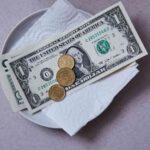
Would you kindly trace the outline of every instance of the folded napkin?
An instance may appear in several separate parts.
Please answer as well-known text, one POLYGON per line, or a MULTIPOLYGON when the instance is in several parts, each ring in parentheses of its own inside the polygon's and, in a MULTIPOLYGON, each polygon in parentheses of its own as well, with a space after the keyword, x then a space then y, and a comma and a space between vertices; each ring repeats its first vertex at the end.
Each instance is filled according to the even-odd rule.
POLYGON ((48 107, 43 110, 48 117, 50 118, 62 128, 71 136, 75 134, 78 131, 91 120, 98 116, 111 102, 112 100, 121 89, 138 73, 137 69, 133 67, 130 67, 130 68, 120 71, 106 78, 88 86, 75 93, 68 96, 62 101, 58 103, 54 103, 53 105, 48 107))
MULTIPOLYGON (((62 102, 56 103, 42 110, 46 115, 56 123, 70 135, 74 135, 80 129, 91 120, 98 116, 109 104, 112 100, 123 87, 139 72, 136 68, 136 65, 133 65, 97 82, 88 86, 77 92, 73 94, 66 97, 62 102)), ((47 11, 44 15, 39 18, 35 24, 26 32, 23 37, 12 46, 12 51, 16 51, 16 49, 21 52, 21 50, 28 46, 33 45, 47 37, 60 33, 80 23, 90 16, 77 9, 71 4, 66 0, 57 0, 47 11)))
POLYGON ((49 38, 51 36, 56 35, 65 31, 75 26, 90 17, 89 16, 87 13, 80 12, 82 11, 77 9, 74 6, 66 0, 57 0, 44 14, 43 16, 38 19, 24 35, 12 46, 11 51, 12 52, 17 50, 17 53, 22 52, 21 50, 25 48, 30 46, 35 45, 42 40, 49 38))

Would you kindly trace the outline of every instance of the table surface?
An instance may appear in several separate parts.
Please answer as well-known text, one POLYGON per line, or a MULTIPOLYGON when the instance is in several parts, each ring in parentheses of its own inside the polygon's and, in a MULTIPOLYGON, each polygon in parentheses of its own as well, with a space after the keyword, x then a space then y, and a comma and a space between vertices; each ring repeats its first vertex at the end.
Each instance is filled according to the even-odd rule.
MULTIPOLYGON (((43 149, 44 150, 63 150, 61 149, 70 150, 95 150, 99 149, 104 150, 150 150, 150 76, 150 58, 148 56, 139 61, 140 67, 139 65, 140 72, 120 93, 114 100, 108 109, 100 116, 91 122, 73 137, 71 137, 61 130, 53 130, 38 126, 26 120, 16 113, 12 113, 5 96, 0 86, 0 150, 7 150, 9 149, 14 150, 32 150, 34 149, 39 150, 43 149)), ((3 44, 8 34, 17 22, 31 13, 40 9, 51 6, 54 1, 55 0, 1 0, 0 9, 0 48, 2 49, 3 44)), ((122 0, 144 44, 147 49, 150 49, 150 0, 122 0)), ((79 8, 94 14, 115 3, 118 0, 70 0, 75 6, 79 8)))

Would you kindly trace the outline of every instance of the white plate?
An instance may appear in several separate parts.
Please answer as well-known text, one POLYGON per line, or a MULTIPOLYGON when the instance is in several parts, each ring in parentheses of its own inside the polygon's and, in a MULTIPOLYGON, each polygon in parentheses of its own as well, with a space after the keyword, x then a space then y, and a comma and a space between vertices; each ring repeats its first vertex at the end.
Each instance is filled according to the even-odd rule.
MULTIPOLYGON (((14 28, 10 33, 4 45, 2 53, 4 54, 5 53, 9 52, 9 51, 12 47, 14 43, 16 43, 17 40, 21 38, 20 37, 33 25, 33 23, 47 11, 47 9, 42 9, 44 10, 41 10, 32 14, 24 19, 14 27, 14 28)), ((21 116, 22 116, 28 120, 36 124, 46 127, 58 129, 59 127, 51 120, 41 111, 33 115, 29 114, 28 111, 23 111, 19 112, 21 116)), ((92 15, 88 13, 81 10, 77 10, 79 11, 88 18, 92 15)), ((106 107, 103 108, 107 108, 109 104, 108 103, 106 107)))

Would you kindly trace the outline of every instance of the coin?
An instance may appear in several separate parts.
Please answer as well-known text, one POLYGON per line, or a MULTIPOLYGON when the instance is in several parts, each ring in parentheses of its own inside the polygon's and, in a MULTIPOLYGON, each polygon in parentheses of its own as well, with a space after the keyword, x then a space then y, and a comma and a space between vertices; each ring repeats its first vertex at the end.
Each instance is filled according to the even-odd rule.
POLYGON ((74 59, 73 57, 67 54, 66 55, 62 55, 58 60, 58 64, 59 68, 65 68, 66 67, 72 69, 73 68, 75 64, 74 59))
POLYGON ((59 84, 63 86, 68 86, 73 84, 75 80, 75 74, 72 69, 68 68, 61 68, 57 73, 56 78, 59 84))
POLYGON ((56 85, 51 86, 48 93, 49 94, 49 98, 55 101, 60 101, 61 100, 65 97, 66 93, 64 87, 63 87, 58 84, 54 84, 56 85))

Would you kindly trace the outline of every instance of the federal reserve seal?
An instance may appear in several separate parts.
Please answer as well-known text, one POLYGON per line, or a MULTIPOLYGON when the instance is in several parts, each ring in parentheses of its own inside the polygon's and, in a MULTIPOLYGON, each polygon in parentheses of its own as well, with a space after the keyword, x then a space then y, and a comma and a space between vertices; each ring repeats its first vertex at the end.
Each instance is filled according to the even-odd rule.
POLYGON ((41 78, 45 81, 48 81, 52 79, 54 74, 52 70, 49 68, 43 68, 40 73, 41 78))

